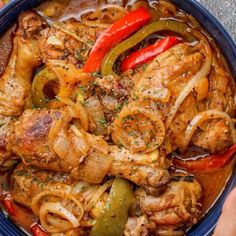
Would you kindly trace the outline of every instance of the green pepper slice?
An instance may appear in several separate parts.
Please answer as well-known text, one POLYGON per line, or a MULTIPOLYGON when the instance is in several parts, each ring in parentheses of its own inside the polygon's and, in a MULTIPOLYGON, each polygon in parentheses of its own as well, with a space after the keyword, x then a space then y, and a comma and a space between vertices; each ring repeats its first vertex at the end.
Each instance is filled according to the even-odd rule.
MULTIPOLYGON (((63 104, 60 102, 54 99, 49 99, 44 93, 44 88, 46 84, 51 83, 53 86, 53 83, 59 83, 58 79, 54 72, 48 68, 45 68, 36 74, 36 75, 33 81, 32 86, 32 101, 35 106, 41 108, 58 108, 62 106, 63 104)), ((58 91, 53 91, 56 93, 58 93, 58 91)), ((55 88, 55 90, 58 90, 58 88, 55 88)))
POLYGON ((123 179, 116 178, 113 183, 106 205, 106 209, 105 209, 103 214, 99 217, 91 231, 90 236, 122 236, 123 234, 124 228, 128 218, 128 212, 131 205, 134 201, 134 195, 132 189, 132 185, 127 181, 123 179))
POLYGON ((108 75, 116 75, 116 74, 113 70, 113 66, 116 60, 122 53, 131 48, 143 40, 148 36, 156 32, 161 31, 171 31, 176 33, 184 37, 188 42, 192 42, 195 41, 195 37, 188 32, 189 25, 188 27, 188 25, 184 23, 171 20, 162 20, 160 21, 156 21, 144 27, 132 36, 118 44, 107 54, 103 61, 101 69, 101 72, 103 76, 108 75))

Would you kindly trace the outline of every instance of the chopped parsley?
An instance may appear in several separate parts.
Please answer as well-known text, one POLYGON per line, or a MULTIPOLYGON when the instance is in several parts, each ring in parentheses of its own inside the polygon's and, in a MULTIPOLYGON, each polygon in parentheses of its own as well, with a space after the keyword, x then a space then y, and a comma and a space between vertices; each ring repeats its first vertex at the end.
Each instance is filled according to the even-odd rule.
POLYGON ((105 118, 103 118, 99 120, 99 123, 105 126, 107 125, 107 120, 106 122, 105 118))

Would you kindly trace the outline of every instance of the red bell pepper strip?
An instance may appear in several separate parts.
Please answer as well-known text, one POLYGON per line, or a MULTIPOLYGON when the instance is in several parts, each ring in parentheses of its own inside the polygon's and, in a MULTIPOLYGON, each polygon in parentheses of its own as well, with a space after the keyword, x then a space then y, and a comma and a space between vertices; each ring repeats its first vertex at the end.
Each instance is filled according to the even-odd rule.
POLYGON ((141 7, 136 10, 129 13, 122 18, 116 21, 99 36, 95 43, 85 64, 83 70, 88 73, 95 72, 99 71, 104 57, 110 49, 121 41, 126 38, 145 24, 151 20, 151 16, 147 9, 141 7))
POLYGON ((183 168, 189 171, 209 171, 218 169, 224 166, 233 156, 236 152, 236 144, 233 144, 228 150, 223 153, 219 154, 215 154, 198 160, 185 161, 175 158, 173 159, 173 163, 175 166, 183 168))
POLYGON ((129 56, 122 61, 121 66, 121 71, 126 71, 130 69, 132 69, 138 66, 146 63, 150 61, 156 56, 161 53, 167 50, 173 46, 181 42, 181 40, 180 39, 176 37, 170 36, 157 41, 153 44, 139 50, 130 54, 129 56))
POLYGON ((7 196, 5 199, 3 199, 2 203, 6 210, 7 210, 8 214, 12 216, 16 216, 16 213, 15 208, 13 202, 11 198, 7 196))
POLYGON ((33 236, 48 236, 48 235, 42 228, 39 224, 34 224, 31 228, 31 230, 33 234, 33 236))

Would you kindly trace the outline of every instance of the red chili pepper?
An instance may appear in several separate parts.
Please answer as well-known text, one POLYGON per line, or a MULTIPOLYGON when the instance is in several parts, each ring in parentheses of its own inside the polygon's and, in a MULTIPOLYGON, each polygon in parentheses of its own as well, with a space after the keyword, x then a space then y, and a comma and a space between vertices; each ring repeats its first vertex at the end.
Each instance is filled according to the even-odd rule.
POLYGON ((48 235, 42 228, 39 224, 36 224, 32 226, 31 229, 31 230, 33 234, 33 236, 48 236, 48 235))
POLYGON ((173 159, 173 163, 174 165, 185 169, 189 171, 205 171, 214 170, 218 169, 222 167, 232 158, 236 151, 236 144, 233 144, 228 150, 223 153, 219 154, 215 154, 198 160, 189 161, 185 161, 175 158, 173 159))
POLYGON ((99 71, 102 62, 105 56, 110 49, 118 43, 130 35, 145 24, 151 19, 151 16, 147 9, 141 7, 136 10, 129 13, 122 18, 115 22, 100 35, 96 41, 84 66, 84 72, 95 72, 99 71))
POLYGON ((3 199, 2 203, 6 210, 7 210, 8 214, 12 216, 16 216, 16 212, 15 209, 14 204, 11 198, 7 196, 5 199, 3 199))
POLYGON ((129 56, 122 61, 121 66, 121 71, 126 71, 130 69, 132 69, 138 66, 146 63, 153 59, 154 57, 163 52, 167 50, 173 46, 181 42, 181 40, 176 37, 171 36, 163 39, 159 40, 153 44, 139 50, 130 54, 129 56))

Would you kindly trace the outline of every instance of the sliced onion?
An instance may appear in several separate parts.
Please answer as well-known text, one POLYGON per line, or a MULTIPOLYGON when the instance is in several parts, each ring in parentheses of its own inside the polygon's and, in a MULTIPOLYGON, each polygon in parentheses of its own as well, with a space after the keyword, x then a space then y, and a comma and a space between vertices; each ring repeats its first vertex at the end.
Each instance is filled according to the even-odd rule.
POLYGON ((105 191, 110 187, 111 187, 111 186, 113 182, 113 180, 109 180, 111 181, 108 181, 104 184, 101 186, 100 186, 98 190, 90 200, 87 205, 86 210, 88 212, 92 209, 99 200, 105 191))
POLYGON ((88 130, 89 124, 89 120, 87 112, 78 99, 76 103, 74 103, 71 99, 67 98, 61 98, 60 100, 69 106, 67 107, 70 114, 73 118, 76 118, 80 120, 82 128, 86 131, 88 130))
POLYGON ((75 186, 73 186, 71 193, 75 195, 79 194, 80 193, 90 186, 89 185, 88 183, 83 181, 78 181, 80 182, 77 182, 75 186))
POLYGON ((53 122, 50 129, 48 136, 48 142, 50 149, 51 152, 54 152, 53 146, 54 142, 57 137, 58 133, 60 132, 63 127, 63 121, 61 117, 59 120, 53 122))
POLYGON ((65 198, 66 194, 72 189, 70 187, 69 189, 61 190, 57 190, 53 189, 46 191, 41 192, 37 194, 37 195, 33 197, 32 201, 31 206, 32 211, 37 215, 38 215, 40 208, 40 207, 42 204, 42 202, 43 198, 47 197, 48 199, 51 195, 51 197, 59 197, 57 198, 61 199, 65 198))
MULTIPOLYGON (((131 102, 131 103, 123 107, 121 111, 116 118, 114 122, 114 127, 112 135, 113 142, 117 144, 121 144, 134 153, 137 152, 144 152, 148 153, 153 151, 157 149, 162 143, 164 139, 165 135, 165 127, 162 120, 161 114, 157 110, 153 110, 150 106, 146 106, 141 102, 131 102), (141 115, 150 121, 151 125, 154 127, 150 132, 150 128, 146 133, 150 136, 150 140, 147 144, 143 137, 141 128, 139 128, 139 115, 141 115), (130 126, 125 126, 129 129, 127 130, 124 129, 124 121, 130 120, 135 122, 135 129, 130 130, 130 126), (153 130, 155 133, 154 135, 152 134, 153 130)), ((142 119, 140 124, 142 125, 142 119)))
POLYGON ((51 227, 60 229, 60 231, 65 231, 69 229, 73 228, 72 224, 66 220, 64 220, 60 218, 48 214, 46 217, 46 221, 50 226, 51 224, 51 227))
POLYGON ((55 233, 70 229, 71 228, 75 228, 79 226, 79 222, 82 218, 84 214, 84 210, 79 200, 77 200, 71 193, 72 189, 69 185, 68 188, 64 185, 64 190, 62 189, 58 190, 53 188, 53 185, 51 190, 44 191, 36 195, 32 200, 31 208, 35 214, 40 216, 41 223, 46 230, 51 233, 55 233), (75 208, 71 206, 70 202, 74 202, 72 203, 75 204, 75 208), (73 213, 74 209, 77 209, 76 213, 73 213), (67 204, 69 204, 69 209, 67 209, 67 204), (55 216, 58 215, 59 217, 55 216))
POLYGON ((192 77, 184 88, 179 95, 175 102, 175 103, 170 112, 167 119, 166 120, 165 125, 166 129, 168 129, 178 110, 180 106, 189 94, 197 85, 202 78, 206 77, 209 73, 211 67, 212 59, 212 55, 210 46, 206 39, 205 39, 203 35, 194 35, 200 37, 203 41, 205 47, 204 48, 205 52, 203 52, 205 55, 205 61, 202 66, 200 70, 192 77))
POLYGON ((103 135, 107 133, 107 127, 105 123, 105 118, 101 103, 100 102, 97 96, 93 96, 86 100, 86 102, 85 107, 89 115, 92 119, 93 122, 94 120, 95 126, 96 126, 94 130, 91 129, 92 132, 97 135, 103 135))
POLYGON ((213 109, 211 110, 203 111, 194 117, 189 124, 185 132, 183 149, 185 150, 188 145, 190 142, 193 135, 196 130, 201 124, 202 123, 207 120, 212 119, 222 118, 223 119, 227 122, 230 128, 231 132, 232 139, 234 143, 236 143, 236 139, 234 133, 234 123, 232 119, 229 115, 228 113, 221 111, 213 109))
POLYGON ((98 136, 92 135, 88 133, 87 134, 89 142, 93 148, 94 148, 98 151, 104 154, 105 155, 107 155, 109 151, 109 147, 107 143, 103 138, 102 136, 98 136))
POLYGON ((71 144, 76 155, 79 157, 82 155, 80 154, 87 155, 88 150, 89 150, 91 145, 87 136, 87 133, 82 130, 78 129, 75 125, 72 125, 70 128, 75 135, 71 139, 71 144))
POLYGON ((62 231, 67 230, 71 228, 75 228, 79 226, 79 220, 68 210, 64 207, 58 202, 47 202, 43 204, 40 209, 39 214, 40 221, 43 227, 47 232, 52 233, 57 233, 62 231), (54 227, 53 226, 48 224, 47 219, 47 215, 50 214, 55 214, 67 220, 71 225, 68 224, 64 225, 62 223, 60 228, 54 227))
POLYGON ((95 183, 93 184, 101 183, 104 178, 107 174, 113 160, 113 158, 111 156, 105 155, 103 153, 96 151, 92 153, 91 153, 86 157, 84 161, 80 166, 77 174, 79 179, 81 179, 90 183, 95 183))
POLYGON ((85 199, 86 202, 90 201, 91 199, 98 190, 99 189, 99 185, 90 185, 86 190, 86 191, 82 193, 82 198, 85 199))
POLYGON ((58 136, 54 141, 53 145, 53 149, 60 158, 65 159, 63 158, 67 157, 70 147, 67 139, 63 131, 63 129, 58 135, 58 136))

